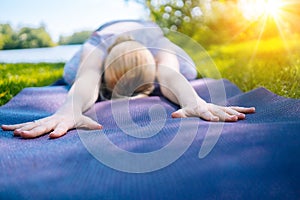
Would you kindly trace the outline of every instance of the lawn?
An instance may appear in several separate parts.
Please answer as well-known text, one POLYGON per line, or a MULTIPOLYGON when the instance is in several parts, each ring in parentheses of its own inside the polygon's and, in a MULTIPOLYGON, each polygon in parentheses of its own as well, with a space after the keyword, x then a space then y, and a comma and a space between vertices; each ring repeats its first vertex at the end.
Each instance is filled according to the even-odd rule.
POLYGON ((206 50, 189 38, 184 38, 181 36, 175 35, 171 36, 171 40, 181 46, 191 55, 197 66, 199 77, 224 78, 229 80, 237 85, 242 91, 246 92, 259 87, 264 87, 279 95, 291 98, 300 98, 300 38, 292 38, 283 42, 283 40, 279 38, 266 39, 259 42, 256 40, 244 42, 213 46, 208 50, 206 50))
MULTIPOLYGON (((195 60, 200 77, 225 78, 236 84, 244 92, 260 87, 264 87, 279 95, 291 98, 300 98, 300 46, 298 40, 293 40, 283 43, 277 39, 272 39, 261 41, 258 45, 257 41, 253 41, 235 44, 230 44, 219 46, 215 46, 206 51, 198 45, 188 39, 185 41, 180 37, 181 44, 185 45, 185 49, 192 57, 195 60)), ((23 63, 18 64, 0 64, 1 77, 0 82, 0 105, 4 104, 8 101, 25 87, 45 86, 52 83, 56 80, 62 77, 64 63, 41 63, 37 64, 23 63)))
POLYGON ((255 41, 216 47, 212 48, 209 52, 220 72, 222 77, 228 79, 237 85, 244 91, 248 91, 261 86, 266 88, 279 95, 292 98, 300 98, 300 45, 299 40, 291 40, 284 43, 280 40, 276 39, 272 39, 268 40, 262 41, 259 44, 255 41))
POLYGON ((9 101, 10 99, 18 93, 24 88, 26 87, 45 86, 51 84, 62 76, 64 63, 41 63, 35 64, 29 63, 7 64, 2 63, 0 66, 1 75, 0 73, 0 105, 2 105, 9 101))

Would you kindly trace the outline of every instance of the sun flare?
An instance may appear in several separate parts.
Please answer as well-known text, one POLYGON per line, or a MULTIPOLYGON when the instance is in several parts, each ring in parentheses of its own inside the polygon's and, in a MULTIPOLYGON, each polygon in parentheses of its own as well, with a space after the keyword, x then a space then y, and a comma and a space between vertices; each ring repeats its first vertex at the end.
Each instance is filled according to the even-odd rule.
POLYGON ((293 14, 288 11, 292 11, 291 6, 297 7, 299 0, 239 0, 238 3, 239 8, 245 18, 250 21, 250 25, 253 22, 258 22, 252 24, 257 24, 259 27, 259 31, 257 36, 257 40, 255 48, 254 47, 253 52, 251 60, 253 60, 259 47, 261 41, 264 36, 274 37, 274 34, 278 33, 278 35, 281 39, 281 41, 288 53, 287 35, 289 30, 287 21, 291 22, 290 21, 294 19, 300 19, 292 15, 293 14))
POLYGON ((246 19, 247 18, 249 20, 256 20, 261 17, 264 16, 269 16, 274 18, 278 18, 281 12, 281 10, 284 5, 284 0, 239 0, 239 7, 246 19))

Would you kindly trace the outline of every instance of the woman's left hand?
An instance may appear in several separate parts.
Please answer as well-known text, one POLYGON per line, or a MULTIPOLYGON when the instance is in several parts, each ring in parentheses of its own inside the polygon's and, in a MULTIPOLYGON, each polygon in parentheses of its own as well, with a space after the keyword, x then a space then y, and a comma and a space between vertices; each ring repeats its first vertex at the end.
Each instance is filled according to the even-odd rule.
POLYGON ((215 105, 215 104, 208 103, 204 103, 196 106, 187 106, 180 109, 172 113, 172 117, 175 118, 197 117, 199 117, 205 120, 210 121, 219 121, 234 122, 240 120, 245 119, 246 115, 244 114, 252 113, 256 112, 254 107, 246 107, 230 106, 228 107, 215 105))

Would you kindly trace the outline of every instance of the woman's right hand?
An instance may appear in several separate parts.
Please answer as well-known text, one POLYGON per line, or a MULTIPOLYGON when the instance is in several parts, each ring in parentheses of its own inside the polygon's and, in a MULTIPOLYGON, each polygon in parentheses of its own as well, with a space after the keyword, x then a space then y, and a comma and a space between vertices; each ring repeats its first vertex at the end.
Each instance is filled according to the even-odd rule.
POLYGON ((94 130, 98 129, 102 129, 102 125, 98 123, 90 118, 81 114, 81 115, 77 116, 76 123, 74 119, 74 115, 70 114, 60 114, 56 113, 50 116, 30 122, 11 125, 2 125, 1 128, 6 131, 13 131, 15 136, 20 136, 24 138, 35 138, 48 133, 50 138, 57 138, 62 136, 66 134, 68 130, 76 128, 81 128, 94 130))

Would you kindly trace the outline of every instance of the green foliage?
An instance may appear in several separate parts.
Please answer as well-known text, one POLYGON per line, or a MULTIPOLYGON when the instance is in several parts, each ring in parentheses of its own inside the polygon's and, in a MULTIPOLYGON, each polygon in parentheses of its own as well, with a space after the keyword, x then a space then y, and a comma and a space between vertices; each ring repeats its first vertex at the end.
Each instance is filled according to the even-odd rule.
POLYGON ((146 5, 150 12, 150 18, 157 23, 160 27, 183 33, 195 40, 205 47, 208 47, 213 44, 221 44, 229 40, 228 39, 237 34, 237 30, 245 30, 246 19, 242 18, 242 13, 238 10, 236 2, 232 1, 220 1, 212 0, 214 1, 191 0, 168 0, 164 1, 148 0, 135 0, 138 2, 146 5))
POLYGON ((53 43, 50 36, 49 35, 46 31, 44 27, 41 27, 36 29, 24 27, 24 28, 21 29, 18 34, 19 41, 18 48, 31 48, 46 47, 53 46, 53 43))
POLYGON ((9 24, 0 24, 0 49, 9 49, 9 47, 15 47, 17 45, 15 40, 17 36, 16 37, 16 33, 13 30, 9 24))
POLYGON ((277 36, 280 34, 285 34, 293 32, 300 32, 300 28, 297 24, 300 19, 299 11, 300 6, 300 2, 287 3, 283 9, 281 10, 287 14, 280 17, 291 17, 288 19, 275 19, 270 16, 258 16, 256 20, 250 20, 245 17, 236 0, 165 0, 161 1, 153 0, 131 0, 145 5, 145 8, 149 10, 150 18, 157 23, 160 27, 180 32, 185 34, 195 40, 206 48, 208 48, 212 45, 217 45, 221 44, 251 40, 255 39, 259 37, 265 39, 277 36), (278 25, 283 26, 278 30, 278 25))
POLYGON ((62 77, 64 63, 41 63, 37 64, 25 63, 21 63, 17 64, 0 64, 0 72, 1 70, 0 79, 0 105, 3 105, 24 88, 26 87, 43 86, 48 85, 52 83, 58 79, 62 77))
POLYGON ((229 44, 211 46, 209 50, 205 49, 190 38, 177 32, 169 32, 169 39, 182 48, 192 57, 196 65, 198 73, 198 78, 206 77, 215 79, 224 78, 229 80, 237 85, 242 91, 246 92, 259 87, 264 87, 279 95, 292 98, 300 98, 300 37, 294 37, 287 40, 283 40, 280 38, 265 39, 260 41, 255 40, 229 44))
POLYGON ((80 31, 82 32, 77 32, 73 34, 70 36, 60 36, 59 40, 59 44, 62 45, 79 44, 81 44, 85 42, 90 36, 92 32, 93 31, 80 31))
POLYGON ((54 44, 50 36, 45 29, 45 27, 35 28, 24 27, 22 28, 18 31, 14 31, 9 24, 0 24, 0 49, 15 49, 30 48, 49 47, 54 45, 54 44))
POLYGON ((214 62, 218 68, 223 78, 225 78, 231 81, 244 91, 248 91, 260 87, 264 87, 279 95, 292 98, 300 98, 300 56, 299 58, 300 50, 299 40, 291 40, 283 42, 280 38, 273 38, 259 42, 255 41, 249 41, 237 44, 229 44, 221 46, 214 46, 209 52, 214 62))
POLYGON ((5 41, 3 34, 0 34, 0 49, 2 49, 4 45, 4 39, 5 41))

